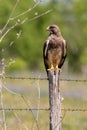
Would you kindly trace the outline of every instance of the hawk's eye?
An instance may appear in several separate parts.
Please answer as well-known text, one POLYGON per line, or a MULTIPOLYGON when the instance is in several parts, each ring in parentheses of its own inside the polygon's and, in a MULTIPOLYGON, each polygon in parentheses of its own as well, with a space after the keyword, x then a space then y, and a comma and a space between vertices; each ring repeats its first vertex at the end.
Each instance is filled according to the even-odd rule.
POLYGON ((54 29, 53 25, 52 27, 51 25, 50 29, 54 29))

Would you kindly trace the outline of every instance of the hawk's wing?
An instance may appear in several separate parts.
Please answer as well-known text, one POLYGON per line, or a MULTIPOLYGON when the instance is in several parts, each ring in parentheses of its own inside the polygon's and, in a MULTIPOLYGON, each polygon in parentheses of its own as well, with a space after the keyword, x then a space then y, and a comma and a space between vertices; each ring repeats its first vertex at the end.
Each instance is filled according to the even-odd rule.
MULTIPOLYGON (((48 53, 47 54, 48 50, 48 45, 50 41, 48 40, 46 40, 45 44, 44 42, 43 53, 43 57, 45 66, 46 72, 49 67, 48 65, 48 61, 47 57, 48 53)), ((48 73, 48 72, 47 71, 47 73, 48 73)))
POLYGON ((62 45, 62 55, 60 63, 58 67, 61 68, 64 63, 65 59, 67 55, 67 45, 65 40, 63 38, 62 45))

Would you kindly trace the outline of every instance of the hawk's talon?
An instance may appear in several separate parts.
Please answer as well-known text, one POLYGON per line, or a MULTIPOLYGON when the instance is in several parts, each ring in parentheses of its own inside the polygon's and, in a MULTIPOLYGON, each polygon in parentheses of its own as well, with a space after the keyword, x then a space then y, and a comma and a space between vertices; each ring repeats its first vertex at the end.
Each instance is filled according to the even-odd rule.
POLYGON ((48 70, 54 70, 53 64, 52 66, 51 64, 51 68, 47 69, 48 70))
POLYGON ((58 71, 62 72, 61 68, 58 68, 58 64, 56 67, 56 70, 60 70, 58 71))
POLYGON ((55 68, 52 64, 51 67, 52 68, 47 69, 48 71, 51 70, 58 70, 60 73, 62 71, 61 68, 58 68, 58 64, 55 68))

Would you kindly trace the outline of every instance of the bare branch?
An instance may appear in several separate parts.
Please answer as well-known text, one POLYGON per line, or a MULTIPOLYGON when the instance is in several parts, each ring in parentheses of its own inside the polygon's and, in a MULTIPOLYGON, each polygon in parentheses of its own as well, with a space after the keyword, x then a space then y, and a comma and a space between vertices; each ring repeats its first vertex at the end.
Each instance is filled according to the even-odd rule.
POLYGON ((26 22, 30 22, 37 19, 42 16, 47 14, 51 12, 53 10, 48 10, 44 12, 38 15, 37 15, 34 17, 30 19, 28 18, 27 17, 24 22, 24 20, 20 23, 23 24, 26 22))
POLYGON ((36 3, 32 6, 34 7, 29 8, 25 11, 18 15, 14 17, 12 17, 13 13, 14 13, 17 6, 18 6, 19 0, 16 0, 16 2, 13 8, 13 10, 12 10, 10 15, 6 23, 2 29, 1 28, 1 33, 3 33, 3 32, 6 28, 8 26, 9 22, 19 18, 20 17, 28 13, 34 9, 34 8, 38 6, 36 5, 39 5, 40 1, 34 2, 36 3))
MULTIPOLYGON (((34 113, 32 109, 30 109, 30 110, 33 116, 34 120, 36 123, 37 129, 39 130, 38 122, 37 121, 35 117, 34 113)), ((23 95, 21 95, 21 96, 23 100, 29 108, 30 108, 29 102, 27 101, 23 95)))
POLYGON ((5 89, 12 94, 20 96, 20 94, 15 92, 11 90, 5 86, 4 87, 5 89))
MULTIPOLYGON (((25 130, 30 130, 28 128, 19 117, 17 113, 14 111, 13 112, 13 113, 17 120, 21 125, 22 126, 23 126, 25 130)), ((21 128, 19 129, 21 130, 21 128)), ((22 127, 22 129, 23 129, 23 128, 22 127)))
MULTIPOLYGON (((18 39, 19 39, 22 34, 22 30, 18 30, 20 31, 16 33, 16 38, 12 41, 11 41, 7 47, 3 48, 2 49, 0 53, 1 54, 7 51, 17 40, 18 39)), ((9 67, 10 65, 14 64, 15 61, 14 60, 10 60, 8 64, 5 64, 5 68, 9 67)), ((12 59, 12 58, 11 57, 11 59, 12 59)))
MULTIPOLYGON (((40 80, 38 80, 37 83, 38 96, 38 104, 37 109, 38 107, 37 116, 37 120, 38 122, 39 114, 40 102, 40 82, 39 84, 40 80)), ((40 78, 42 76, 37 77, 40 78)))
POLYGON ((0 39, 0 42, 2 42, 3 38, 13 29, 20 24, 17 22, 12 26, 4 33, 0 39))
POLYGON ((5 32, 0 39, 0 42, 2 42, 3 38, 12 30, 16 27, 25 23, 26 22, 30 22, 42 16, 51 12, 53 10, 50 10, 46 11, 30 19, 28 18, 26 18, 20 22, 18 21, 5 32))
POLYGON ((10 18, 10 20, 14 20, 17 19, 22 16, 28 13, 34 9, 34 8, 38 6, 36 5, 39 5, 40 1, 39 1, 33 5, 34 6, 28 9, 22 13, 12 18, 10 18))
MULTIPOLYGON (((0 103, 2 110, 2 122, 3 130, 6 130, 6 125, 5 116, 5 112, 3 108, 4 108, 3 101, 3 97, 2 90, 3 86, 2 82, 2 78, 0 78, 0 103)), ((3 77, 4 71, 4 62, 3 58, 0 62, 0 76, 3 77)))
MULTIPOLYGON (((39 125, 38 121, 39 115, 40 103, 40 86, 39 81, 41 80, 38 80, 37 82, 36 80, 37 86, 36 85, 38 92, 38 99, 37 110, 38 108, 37 112, 36 119, 38 127, 38 130, 39 130, 39 125)), ((34 128, 35 121, 32 126, 32 129, 31 130, 35 129, 34 128)), ((40 77, 41 76, 37 77, 40 78, 40 77)))
POLYGON ((2 29, 1 31, 3 32, 6 28, 11 20, 11 18, 19 2, 19 0, 16 0, 16 2, 13 8, 13 10, 12 10, 10 15, 6 23, 2 29))

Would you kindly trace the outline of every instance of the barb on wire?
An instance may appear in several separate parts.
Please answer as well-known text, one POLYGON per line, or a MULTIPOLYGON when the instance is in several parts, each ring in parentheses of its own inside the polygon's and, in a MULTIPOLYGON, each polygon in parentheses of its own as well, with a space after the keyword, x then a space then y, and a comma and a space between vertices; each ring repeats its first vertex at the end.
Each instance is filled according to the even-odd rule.
POLYGON ((84 108, 64 108, 66 109, 62 109, 62 111, 75 112, 75 111, 80 112, 87 112, 87 107, 86 109, 84 108))

